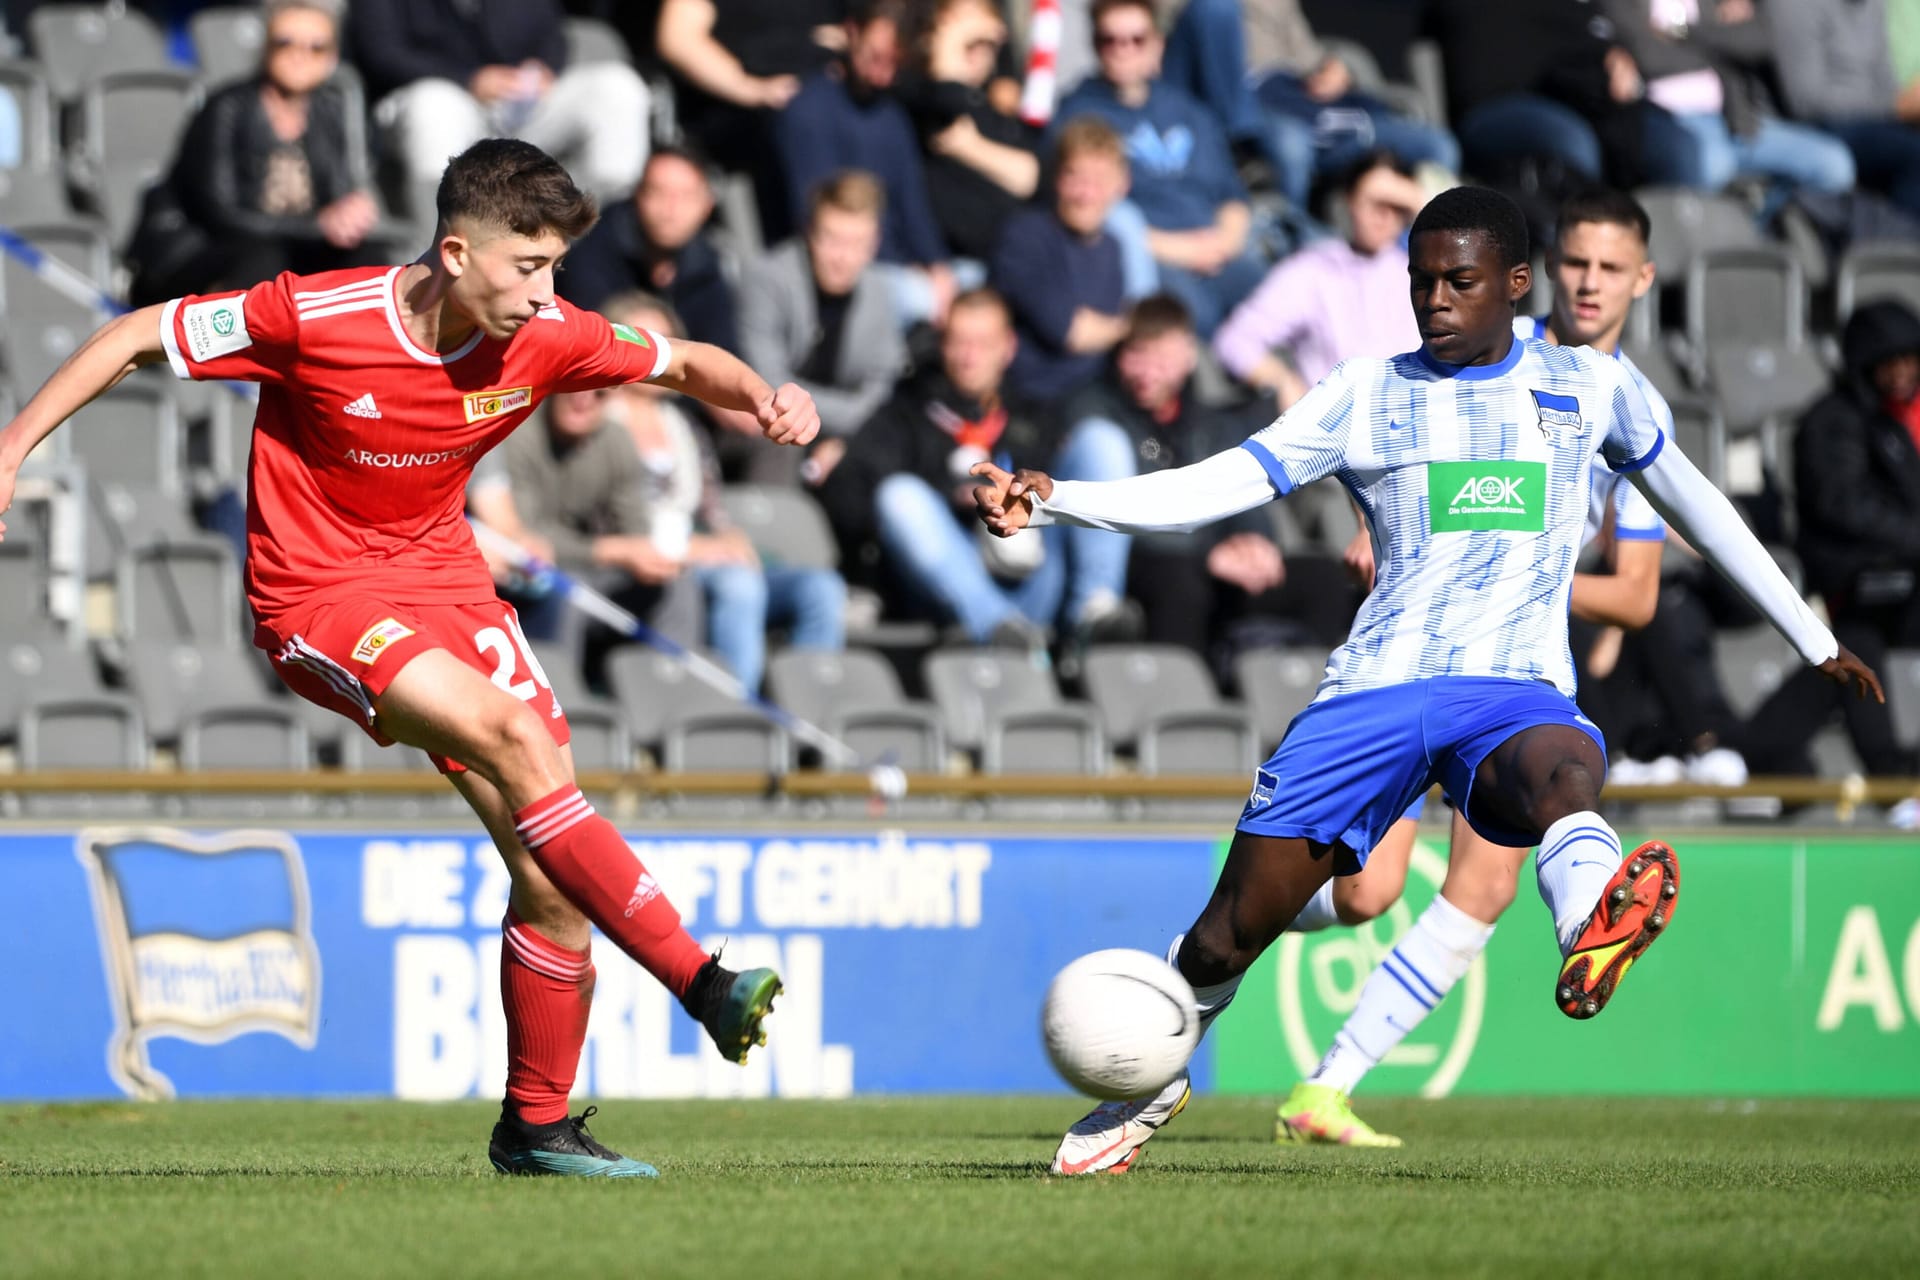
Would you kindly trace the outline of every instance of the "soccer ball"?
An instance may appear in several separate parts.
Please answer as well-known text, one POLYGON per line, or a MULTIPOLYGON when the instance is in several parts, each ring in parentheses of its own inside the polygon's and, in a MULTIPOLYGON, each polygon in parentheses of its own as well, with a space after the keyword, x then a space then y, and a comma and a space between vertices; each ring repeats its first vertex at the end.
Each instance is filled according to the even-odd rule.
POLYGON ((1042 1011, 1043 1040, 1052 1064, 1067 1083, 1094 1097, 1112 1101, 1154 1095, 1181 1074, 1197 1045, 1201 1028, 1193 988, 1174 967, 1148 952, 1114 948, 1088 954, 1067 965, 1051 982, 1042 1011))

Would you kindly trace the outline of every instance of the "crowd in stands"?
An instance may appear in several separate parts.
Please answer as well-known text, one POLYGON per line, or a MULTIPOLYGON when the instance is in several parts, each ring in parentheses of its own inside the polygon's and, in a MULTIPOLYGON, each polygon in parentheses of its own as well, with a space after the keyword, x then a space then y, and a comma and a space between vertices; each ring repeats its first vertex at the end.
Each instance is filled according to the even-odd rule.
MULTIPOLYGON (((875 617, 929 624, 949 642, 1007 647, 1071 672, 1091 644, 1144 640, 1191 649, 1230 689, 1235 657, 1249 648, 1337 643, 1359 598, 1339 566, 1352 521, 1342 495, 1308 495, 1185 538, 1138 538, 1057 526, 996 542, 969 517, 967 467, 985 459, 1100 480, 1185 464, 1245 438, 1342 360, 1417 346, 1406 290, 1405 230, 1429 193, 1467 179, 1515 194, 1544 244, 1560 197, 1586 185, 1683 188, 1738 209, 1761 245, 1806 226, 1827 256, 1808 301, 1833 388, 1781 407, 1742 499, 1763 535, 1796 558, 1849 646, 1867 659, 1920 641, 1920 319, 1887 301, 1838 315, 1828 282, 1852 240, 1920 242, 1920 0, 493 0, 268 0, 253 74, 207 85, 117 249, 135 302, 417 253, 443 161, 481 135, 509 133, 555 151, 602 203, 602 219, 567 260, 559 291, 578 307, 734 349, 771 381, 798 381, 818 402, 824 429, 808 454, 764 443, 753 424, 646 388, 558 396, 474 475, 474 513, 685 644, 708 648, 750 687, 759 687, 772 642, 834 650, 875 617), (728 519, 722 486, 745 483, 808 495, 837 540, 841 573, 793 566, 728 519), (579 18, 596 19, 625 57, 570 41, 579 18)), ((1712 675, 1716 633, 1752 620, 1675 551, 1657 626, 1631 640, 1608 686, 1635 691, 1619 750, 1648 760, 1736 747, 1760 768, 1806 771, 1805 743, 1841 706, 1816 676, 1788 680, 1751 718, 1732 711, 1712 675)), ((1722 390, 1679 338, 1685 278, 1659 279, 1632 334, 1676 371, 1668 394, 1711 407, 1722 390)), ((591 682, 613 641, 503 562, 497 575, 534 639, 578 646, 591 682)), ((1916 761, 1884 715, 1851 703, 1845 720, 1870 771, 1913 772, 1916 761)), ((18 105, 0 92, 0 163, 21 153, 18 105)), ((196 4, 153 2, 156 23, 186 33, 196 4)), ((34 5, 12 4, 8 26, 30 57, 34 5)))

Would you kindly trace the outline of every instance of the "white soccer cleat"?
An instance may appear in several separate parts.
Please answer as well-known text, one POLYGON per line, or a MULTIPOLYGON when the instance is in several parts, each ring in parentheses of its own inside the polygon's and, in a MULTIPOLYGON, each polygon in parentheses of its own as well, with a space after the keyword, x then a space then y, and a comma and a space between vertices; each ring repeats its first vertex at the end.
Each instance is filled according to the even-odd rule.
POLYGON ((1103 1102, 1073 1126, 1064 1137, 1051 1165, 1051 1173, 1068 1176, 1101 1173, 1120 1174, 1128 1171, 1140 1147, 1184 1108, 1191 1096, 1190 1077, 1184 1073, 1157 1094, 1145 1100, 1103 1102))

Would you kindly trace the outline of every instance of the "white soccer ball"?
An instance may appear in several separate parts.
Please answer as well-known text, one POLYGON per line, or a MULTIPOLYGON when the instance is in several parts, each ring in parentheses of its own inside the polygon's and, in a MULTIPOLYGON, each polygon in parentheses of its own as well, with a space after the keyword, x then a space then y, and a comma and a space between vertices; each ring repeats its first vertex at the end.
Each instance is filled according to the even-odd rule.
POLYGON ((1072 1086, 1096 1098, 1120 1101, 1156 1094, 1181 1074, 1197 1045, 1200 1031, 1196 1000, 1191 986, 1176 969, 1157 956, 1134 949, 1110 949, 1088 954, 1067 965, 1051 982, 1042 1011, 1043 1041, 1055 1069, 1072 1086))

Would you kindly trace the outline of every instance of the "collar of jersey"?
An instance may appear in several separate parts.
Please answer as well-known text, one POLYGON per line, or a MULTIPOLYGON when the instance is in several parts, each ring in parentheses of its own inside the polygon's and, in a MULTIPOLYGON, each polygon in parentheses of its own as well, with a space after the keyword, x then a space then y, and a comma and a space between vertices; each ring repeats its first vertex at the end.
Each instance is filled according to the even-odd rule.
POLYGON ((1485 380, 1499 377, 1511 371, 1523 357, 1525 344, 1516 338, 1510 345, 1509 354, 1496 364, 1482 365, 1451 365, 1432 358, 1427 352, 1424 345, 1416 349, 1416 358, 1431 371, 1441 377, 1469 381, 1485 380))

